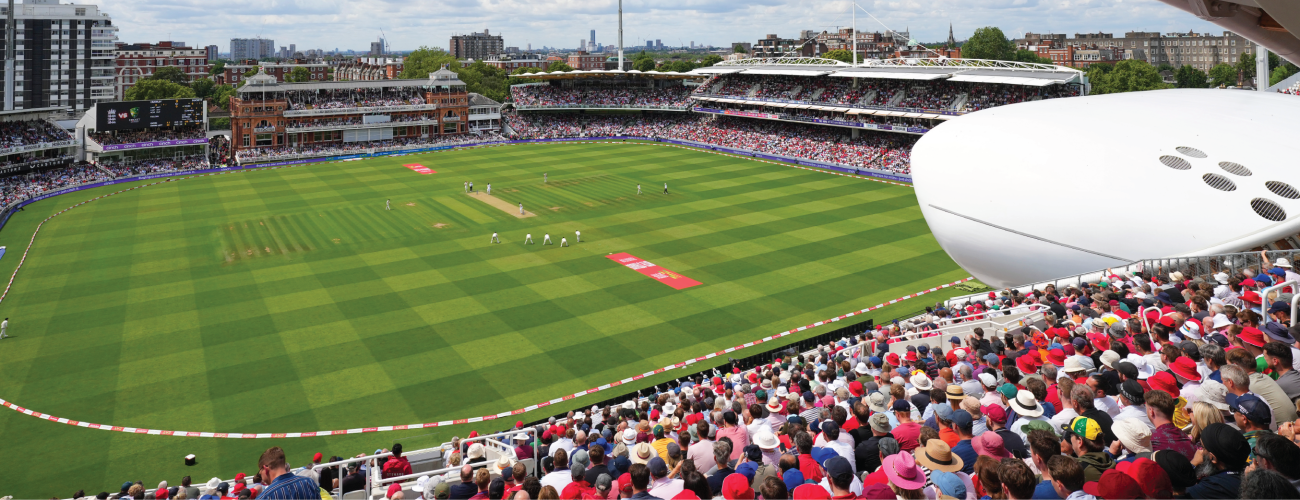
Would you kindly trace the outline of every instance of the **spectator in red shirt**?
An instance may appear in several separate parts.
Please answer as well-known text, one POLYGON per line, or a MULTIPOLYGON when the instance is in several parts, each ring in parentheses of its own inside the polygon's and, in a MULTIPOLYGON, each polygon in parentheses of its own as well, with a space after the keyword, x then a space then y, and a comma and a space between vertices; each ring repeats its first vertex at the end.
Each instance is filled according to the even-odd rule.
POLYGON ((401 443, 393 444, 392 451, 393 455, 383 464, 382 473, 382 478, 390 478, 413 474, 412 468, 407 458, 401 456, 403 448, 401 443))
POLYGON ((920 446, 919 437, 921 425, 916 423, 911 420, 911 408, 907 401, 903 400, 894 401, 893 409, 899 424, 892 430, 892 434, 898 442, 901 449, 909 452, 920 446))
POLYGON ((814 441, 813 436, 804 431, 796 435, 794 440, 799 452, 798 458, 799 469, 806 481, 820 482, 824 477, 819 463, 812 457, 811 453, 814 441))

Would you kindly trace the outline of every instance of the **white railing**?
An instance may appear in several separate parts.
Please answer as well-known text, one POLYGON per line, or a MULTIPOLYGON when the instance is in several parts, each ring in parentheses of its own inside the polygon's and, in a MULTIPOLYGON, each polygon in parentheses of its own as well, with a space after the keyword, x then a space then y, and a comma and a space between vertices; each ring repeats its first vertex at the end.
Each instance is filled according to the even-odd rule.
POLYGON ((438 108, 438 104, 421 104, 417 105, 380 106, 360 107, 331 108, 319 109, 308 109, 284 111, 283 116, 287 118, 306 116, 319 116, 343 114, 362 114, 433 110, 438 108))
POLYGON ((584 104, 548 105, 522 105, 516 104, 515 108, 520 111, 539 110, 566 109, 616 109, 639 110, 655 110, 678 111, 686 111, 690 109, 689 105, 678 106, 670 105, 606 105, 584 104))
POLYGON ((0 148, 0 154, 12 154, 33 151, 73 146, 76 140, 71 139, 57 141, 23 145, 6 148, 0 148))
MULTIPOLYGON (((488 452, 495 452, 498 458, 503 455, 508 456, 514 460, 518 461, 518 457, 510 443, 495 439, 504 437, 507 441, 522 433, 530 436, 529 442, 533 443, 534 449, 534 458, 538 455, 536 447, 536 430, 533 426, 522 429, 492 434, 461 440, 460 444, 464 446, 468 443, 482 441, 485 448, 484 458, 488 457, 488 452)), ((387 478, 381 476, 370 476, 367 483, 371 485, 371 497, 378 499, 383 498, 390 484, 411 482, 411 484, 404 485, 403 489, 409 491, 409 486, 414 486, 414 481, 423 476, 431 477, 453 471, 459 471, 466 465, 463 461, 461 465, 441 468, 429 471, 413 472, 412 474, 387 478)), ((442 451, 448 451, 452 443, 445 443, 437 448, 409 453, 404 452, 404 456, 417 455, 431 450, 442 451)), ((496 461, 490 459, 486 461, 470 464, 472 468, 477 468, 495 465, 496 461)), ((533 474, 538 470, 539 460, 535 459, 532 463, 527 465, 530 469, 529 473, 533 474)), ((494 468, 489 468, 489 473, 495 473, 494 468)))
POLYGON ((438 123, 436 119, 427 119, 416 121, 398 121, 336 125, 298 126, 286 126, 286 133, 297 132, 305 132, 329 130, 340 130, 357 129, 378 128, 396 126, 403 126, 434 125, 438 123))

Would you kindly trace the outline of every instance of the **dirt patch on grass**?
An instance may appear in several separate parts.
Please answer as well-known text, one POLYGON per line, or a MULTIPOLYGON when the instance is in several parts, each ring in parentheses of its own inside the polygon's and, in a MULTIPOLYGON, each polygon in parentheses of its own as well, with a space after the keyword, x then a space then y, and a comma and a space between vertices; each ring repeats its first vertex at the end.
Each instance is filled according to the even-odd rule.
POLYGON ((476 199, 489 205, 505 212, 517 218, 526 218, 535 216, 537 214, 527 211, 522 214, 519 213, 519 206, 492 196, 480 192, 467 194, 472 198, 476 199))
POLYGON ((436 223, 431 226, 436 229, 440 229, 445 228, 449 226, 449 224, 445 223, 436 223))
POLYGON ((413 202, 409 202, 404 204, 404 205, 410 207, 414 207, 417 205, 413 202))
POLYGON ((561 207, 558 206, 554 207, 550 207, 549 209, 553 211, 558 211, 564 208, 565 207, 561 207))

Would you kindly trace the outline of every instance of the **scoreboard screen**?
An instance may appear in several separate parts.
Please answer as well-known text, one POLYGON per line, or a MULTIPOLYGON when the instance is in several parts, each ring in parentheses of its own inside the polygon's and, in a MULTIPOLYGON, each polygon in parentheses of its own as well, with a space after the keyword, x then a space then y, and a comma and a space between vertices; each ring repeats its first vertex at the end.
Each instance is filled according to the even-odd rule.
POLYGON ((101 103, 97 105, 97 131, 109 131, 164 127, 165 128, 189 125, 203 125, 203 110, 204 102, 202 98, 140 101, 124 101, 101 103))

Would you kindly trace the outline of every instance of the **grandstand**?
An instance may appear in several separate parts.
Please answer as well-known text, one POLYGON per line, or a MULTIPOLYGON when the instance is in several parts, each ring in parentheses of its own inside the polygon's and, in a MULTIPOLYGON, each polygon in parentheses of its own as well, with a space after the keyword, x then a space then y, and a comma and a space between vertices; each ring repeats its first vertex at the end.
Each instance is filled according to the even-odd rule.
POLYGON ((500 104, 481 95, 469 93, 454 72, 444 68, 430 74, 428 79, 296 83, 278 83, 274 77, 262 73, 251 77, 232 99, 232 138, 236 158, 240 163, 324 157, 348 154, 398 150, 481 141, 480 135, 493 133, 500 128, 500 104))
POLYGON ((689 109, 689 95, 694 87, 685 82, 689 79, 694 79, 695 75, 674 72, 638 71, 589 70, 581 71, 522 74, 514 77, 527 80, 536 80, 538 82, 511 86, 512 107, 519 111, 592 110, 626 110, 683 112, 689 109))

